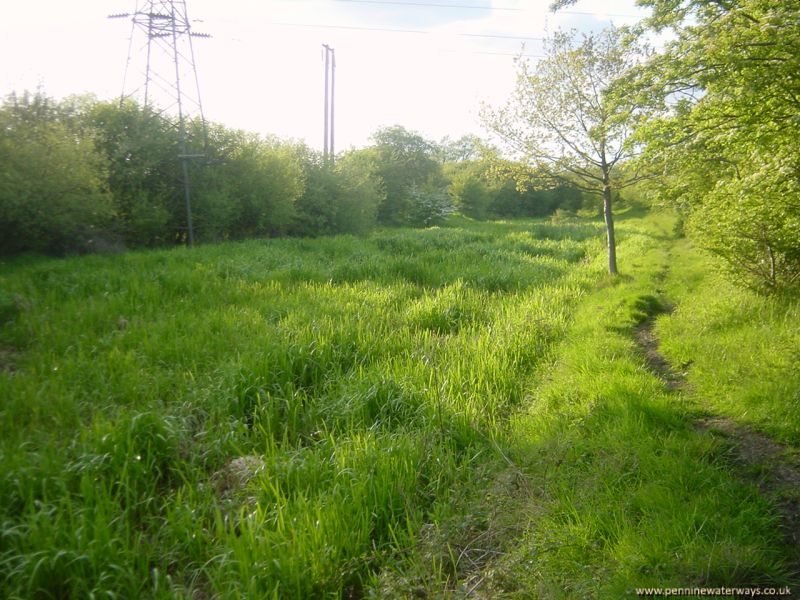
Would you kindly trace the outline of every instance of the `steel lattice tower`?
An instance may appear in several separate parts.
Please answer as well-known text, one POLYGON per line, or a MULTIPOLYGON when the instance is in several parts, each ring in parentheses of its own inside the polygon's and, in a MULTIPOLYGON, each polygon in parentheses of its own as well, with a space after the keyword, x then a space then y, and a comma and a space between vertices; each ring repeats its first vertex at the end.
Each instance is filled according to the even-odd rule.
POLYGON ((132 23, 131 35, 120 103, 130 98, 160 114, 177 116, 180 144, 179 158, 182 166, 185 201, 186 205, 188 242, 191 246, 194 242, 188 162, 192 159, 204 158, 206 145, 206 123, 203 111, 192 40, 196 37, 211 37, 206 34, 198 33, 192 31, 185 0, 139 0, 133 13, 111 15, 110 18, 129 18, 132 23), (188 120, 200 118, 203 153, 188 153, 189 142, 186 124, 188 120))

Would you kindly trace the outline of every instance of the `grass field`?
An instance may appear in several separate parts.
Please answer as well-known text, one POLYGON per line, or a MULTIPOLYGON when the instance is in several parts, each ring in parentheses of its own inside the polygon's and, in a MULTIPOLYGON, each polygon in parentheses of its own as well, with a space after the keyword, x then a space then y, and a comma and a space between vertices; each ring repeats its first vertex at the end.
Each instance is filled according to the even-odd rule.
POLYGON ((420 597, 619 598, 647 585, 787 585, 796 581, 797 552, 783 540, 780 505, 733 461, 735 442, 695 426, 700 414, 723 414, 795 448, 799 428, 800 377, 795 371, 800 343, 797 302, 751 296, 710 275, 709 259, 671 235, 669 215, 630 216, 619 221, 621 278, 604 276, 602 228, 590 221, 485 223, 455 220, 447 227, 306 240, 274 240, 61 260, 23 258, 0 266, 0 596, 11 598, 299 598, 420 597), (655 321, 664 352, 676 365, 688 365, 688 386, 673 392, 648 367, 631 334, 636 324, 669 301, 678 308, 655 321))

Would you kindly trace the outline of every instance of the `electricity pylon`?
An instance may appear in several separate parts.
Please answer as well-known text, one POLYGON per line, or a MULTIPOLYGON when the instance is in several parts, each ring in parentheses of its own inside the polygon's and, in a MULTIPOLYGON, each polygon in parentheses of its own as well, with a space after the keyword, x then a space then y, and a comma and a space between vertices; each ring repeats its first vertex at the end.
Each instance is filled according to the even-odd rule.
POLYGON ((132 23, 131 35, 120 103, 129 97, 162 115, 177 113, 180 148, 178 157, 182 168, 189 246, 194 245, 194 232, 192 220, 191 193, 188 164, 191 159, 205 158, 207 132, 201 99, 192 39, 198 37, 211 37, 207 34, 193 32, 188 17, 185 0, 138 0, 134 13, 113 14, 109 18, 129 18, 132 23), (193 118, 200 118, 203 153, 189 153, 186 121, 193 118))

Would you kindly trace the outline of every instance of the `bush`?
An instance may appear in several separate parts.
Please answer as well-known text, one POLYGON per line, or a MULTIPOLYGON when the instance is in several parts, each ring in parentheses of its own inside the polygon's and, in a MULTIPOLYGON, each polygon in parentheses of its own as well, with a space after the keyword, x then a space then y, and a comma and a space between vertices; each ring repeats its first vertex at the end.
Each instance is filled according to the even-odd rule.
POLYGON ((416 226, 429 226, 441 223, 448 216, 457 210, 444 190, 428 185, 422 187, 412 184, 408 193, 410 201, 409 224, 416 226))
POLYGON ((769 292, 798 287, 800 281, 800 181, 785 176, 785 172, 769 164, 747 176, 720 181, 691 212, 688 225, 702 245, 722 258, 728 272, 735 279, 756 290, 769 292))
POLYGON ((106 192, 104 164, 91 139, 80 135, 70 127, 51 100, 39 94, 32 96, 27 94, 21 97, 11 96, 0 108, 0 254, 37 251, 63 254, 88 250, 97 235, 108 235, 114 211, 111 196, 106 192))
POLYGON ((115 229, 128 246, 155 246, 174 242, 185 234, 185 203, 180 183, 182 179, 177 158, 179 144, 177 130, 167 119, 148 108, 140 106, 133 102, 98 102, 88 107, 81 119, 103 157, 106 170, 105 183, 112 197, 115 213, 115 229))
POLYGON ((491 196, 483 174, 483 166, 479 163, 470 163, 462 168, 453 175, 448 191, 449 195, 456 207, 465 215, 477 219, 485 219, 491 196))
POLYGON ((341 184, 341 192, 334 217, 334 227, 337 232, 363 234, 376 225, 378 208, 385 199, 385 193, 382 189, 380 179, 370 161, 364 160, 357 153, 351 156, 346 155, 336 164, 336 172, 341 184))
POLYGON ((297 235, 322 235, 340 233, 365 233, 375 225, 378 207, 384 197, 378 177, 374 174, 373 165, 362 153, 357 152, 344 155, 335 166, 324 164, 322 156, 302 147, 304 180, 304 191, 295 204, 295 210, 290 233, 297 235))

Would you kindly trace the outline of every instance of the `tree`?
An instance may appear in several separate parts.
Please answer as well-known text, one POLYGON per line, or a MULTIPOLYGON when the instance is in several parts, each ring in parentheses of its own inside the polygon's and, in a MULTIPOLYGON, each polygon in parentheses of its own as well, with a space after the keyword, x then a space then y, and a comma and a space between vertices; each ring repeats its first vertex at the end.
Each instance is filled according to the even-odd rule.
POLYGON ((453 140, 447 135, 435 145, 434 156, 441 164, 452 163, 456 163, 475 160, 479 159, 482 153, 482 147, 484 144, 480 139, 473 135, 465 135, 453 140))
POLYGON ((407 130, 399 125, 378 130, 372 137, 375 144, 371 150, 375 161, 375 173, 382 178, 384 184, 385 198, 378 210, 378 219, 382 224, 397 225, 417 224, 418 208, 415 204, 423 198, 428 199, 428 195, 416 193, 421 189, 444 187, 440 165, 433 157, 436 149, 435 145, 416 133, 407 130))
POLYGON ((464 215, 478 219, 485 218, 491 197, 485 174, 487 165, 479 161, 458 162, 449 166, 451 183, 448 188, 448 193, 456 206, 464 215))
POLYGON ((82 136, 73 126, 74 122, 62 113, 57 103, 41 94, 26 94, 19 96, 12 95, 0 107, 0 253, 14 253, 28 251, 40 251, 60 254, 90 250, 97 245, 98 238, 106 235, 115 211, 105 185, 105 165, 91 138, 82 136))
POLYGON ((184 200, 179 186, 180 176, 177 157, 179 145, 177 132, 169 121, 150 108, 141 106, 132 101, 121 102, 96 102, 87 109, 85 118, 96 146, 104 154, 108 168, 107 183, 115 203, 117 230, 128 246, 152 246, 174 241, 185 228, 184 200))
POLYGON ((295 214, 295 203, 302 194, 304 187, 302 160, 303 148, 272 138, 263 138, 254 134, 217 127, 210 130, 209 150, 214 164, 205 169, 207 187, 223 195, 227 202, 234 205, 231 229, 233 237, 271 236, 285 234, 289 229, 295 214))
POLYGON ((344 154, 337 162, 335 168, 338 177, 341 182, 342 194, 338 201, 338 207, 334 219, 335 230, 339 232, 354 233, 365 233, 376 224, 378 208, 385 199, 385 193, 381 186, 381 181, 375 170, 375 165, 359 152, 350 152, 344 154))
POLYGON ((408 191, 411 202, 411 208, 407 220, 410 225, 427 227, 440 224, 450 215, 457 211, 445 189, 439 186, 430 183, 420 186, 413 182, 408 191))
POLYGON ((627 89, 645 102, 661 102, 665 110, 636 134, 647 149, 642 159, 662 173, 657 192, 672 202, 686 218, 688 231, 706 248, 720 256, 727 270, 737 279, 759 290, 772 291, 800 285, 800 71, 800 3, 772 0, 640 0, 653 11, 640 29, 641 35, 671 27, 675 34, 662 53, 632 72, 627 89))
POLYGON ((535 167, 539 177, 553 185, 562 182, 602 197, 608 244, 608 269, 611 274, 617 274, 616 248, 612 204, 614 192, 637 182, 639 178, 635 172, 620 168, 634 153, 627 142, 642 114, 634 100, 610 92, 613 84, 636 63, 641 54, 640 48, 634 44, 624 42, 622 33, 615 29, 607 29, 600 33, 585 35, 579 41, 574 33, 557 32, 546 44, 546 56, 534 65, 522 59, 518 59, 518 76, 515 94, 505 107, 495 111, 486 109, 483 115, 485 123, 510 145, 526 163, 535 167))
POLYGON ((358 151, 345 152, 333 166, 319 153, 303 147, 302 162, 304 177, 304 191, 295 204, 295 214, 291 232, 298 235, 322 235, 340 233, 363 234, 375 225, 377 208, 383 197, 380 189, 381 181, 373 172, 374 167, 368 156, 358 151))

